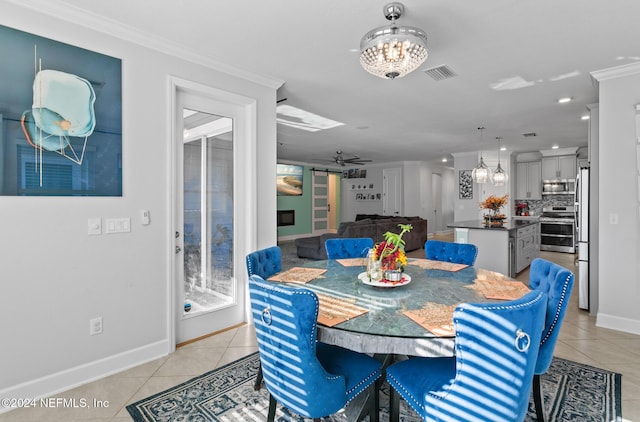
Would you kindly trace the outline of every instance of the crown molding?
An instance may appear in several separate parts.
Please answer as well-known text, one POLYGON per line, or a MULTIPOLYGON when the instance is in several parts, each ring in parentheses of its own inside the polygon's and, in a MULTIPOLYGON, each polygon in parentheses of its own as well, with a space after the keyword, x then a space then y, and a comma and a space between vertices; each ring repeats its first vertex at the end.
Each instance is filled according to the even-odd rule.
POLYGON ((286 82, 280 79, 258 74, 223 63, 193 52, 188 51, 185 47, 174 42, 148 33, 114 20, 92 13, 60 0, 6 0, 6 1, 24 9, 28 9, 40 13, 77 25, 147 48, 197 64, 273 89, 278 89, 286 82), (59 12, 64 9, 64 13, 59 12))
POLYGON ((590 73, 595 80, 599 82, 640 73, 640 62, 634 62, 627 64, 623 65, 605 69, 594 71, 590 73))

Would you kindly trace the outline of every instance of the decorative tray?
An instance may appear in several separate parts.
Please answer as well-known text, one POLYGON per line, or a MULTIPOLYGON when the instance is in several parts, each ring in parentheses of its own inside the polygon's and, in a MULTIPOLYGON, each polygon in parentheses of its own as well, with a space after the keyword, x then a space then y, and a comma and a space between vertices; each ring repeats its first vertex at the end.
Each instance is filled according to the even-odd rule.
POLYGON ((396 287, 403 286, 411 282, 411 277, 407 274, 403 274, 401 280, 397 281, 371 281, 368 276, 366 272, 363 272, 358 275, 358 279, 362 281, 362 283, 371 286, 375 287, 390 288, 396 287))

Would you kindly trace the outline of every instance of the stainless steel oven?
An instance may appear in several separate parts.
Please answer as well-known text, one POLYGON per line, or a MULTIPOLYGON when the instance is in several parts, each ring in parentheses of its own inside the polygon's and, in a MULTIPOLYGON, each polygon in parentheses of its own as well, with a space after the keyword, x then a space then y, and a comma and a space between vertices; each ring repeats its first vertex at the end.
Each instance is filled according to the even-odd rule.
POLYGON ((552 207, 545 207, 540 218, 540 250, 575 253, 575 227, 574 206, 554 206, 552 207))

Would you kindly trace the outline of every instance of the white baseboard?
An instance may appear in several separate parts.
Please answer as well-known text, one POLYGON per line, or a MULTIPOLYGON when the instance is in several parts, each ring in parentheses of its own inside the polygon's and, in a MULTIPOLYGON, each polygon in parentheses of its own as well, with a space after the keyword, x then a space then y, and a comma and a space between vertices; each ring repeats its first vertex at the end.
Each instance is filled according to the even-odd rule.
POLYGON ((597 313, 596 326, 598 327, 616 330, 638 335, 640 335, 640 321, 632 319, 611 315, 601 313, 597 313))
POLYGON ((432 238, 437 235, 439 236, 451 234, 453 233, 453 229, 449 229, 447 230, 432 232, 428 233, 428 238, 432 238))
POLYGON ((312 237, 317 235, 310 234, 306 233, 308 234, 304 234, 300 235, 301 234, 296 235, 282 236, 277 237, 277 241, 287 241, 294 240, 299 238, 312 237))
MULTIPOLYGON (((170 351, 168 340, 163 340, 85 364, 49 375, 0 390, 0 397, 4 398, 35 399, 35 400, 57 394, 82 385, 123 371, 167 355, 170 351)), ((0 414, 13 409, 0 405, 0 414)))

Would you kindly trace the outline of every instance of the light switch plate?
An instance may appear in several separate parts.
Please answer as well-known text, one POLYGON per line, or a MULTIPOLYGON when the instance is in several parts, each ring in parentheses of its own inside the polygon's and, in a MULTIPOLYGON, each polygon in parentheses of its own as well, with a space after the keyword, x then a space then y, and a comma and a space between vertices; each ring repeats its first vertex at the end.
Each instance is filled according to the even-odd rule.
POLYGON ((126 233, 131 231, 131 227, 130 218, 126 217, 127 218, 109 218, 105 219, 105 233, 109 234, 120 233, 126 233))

